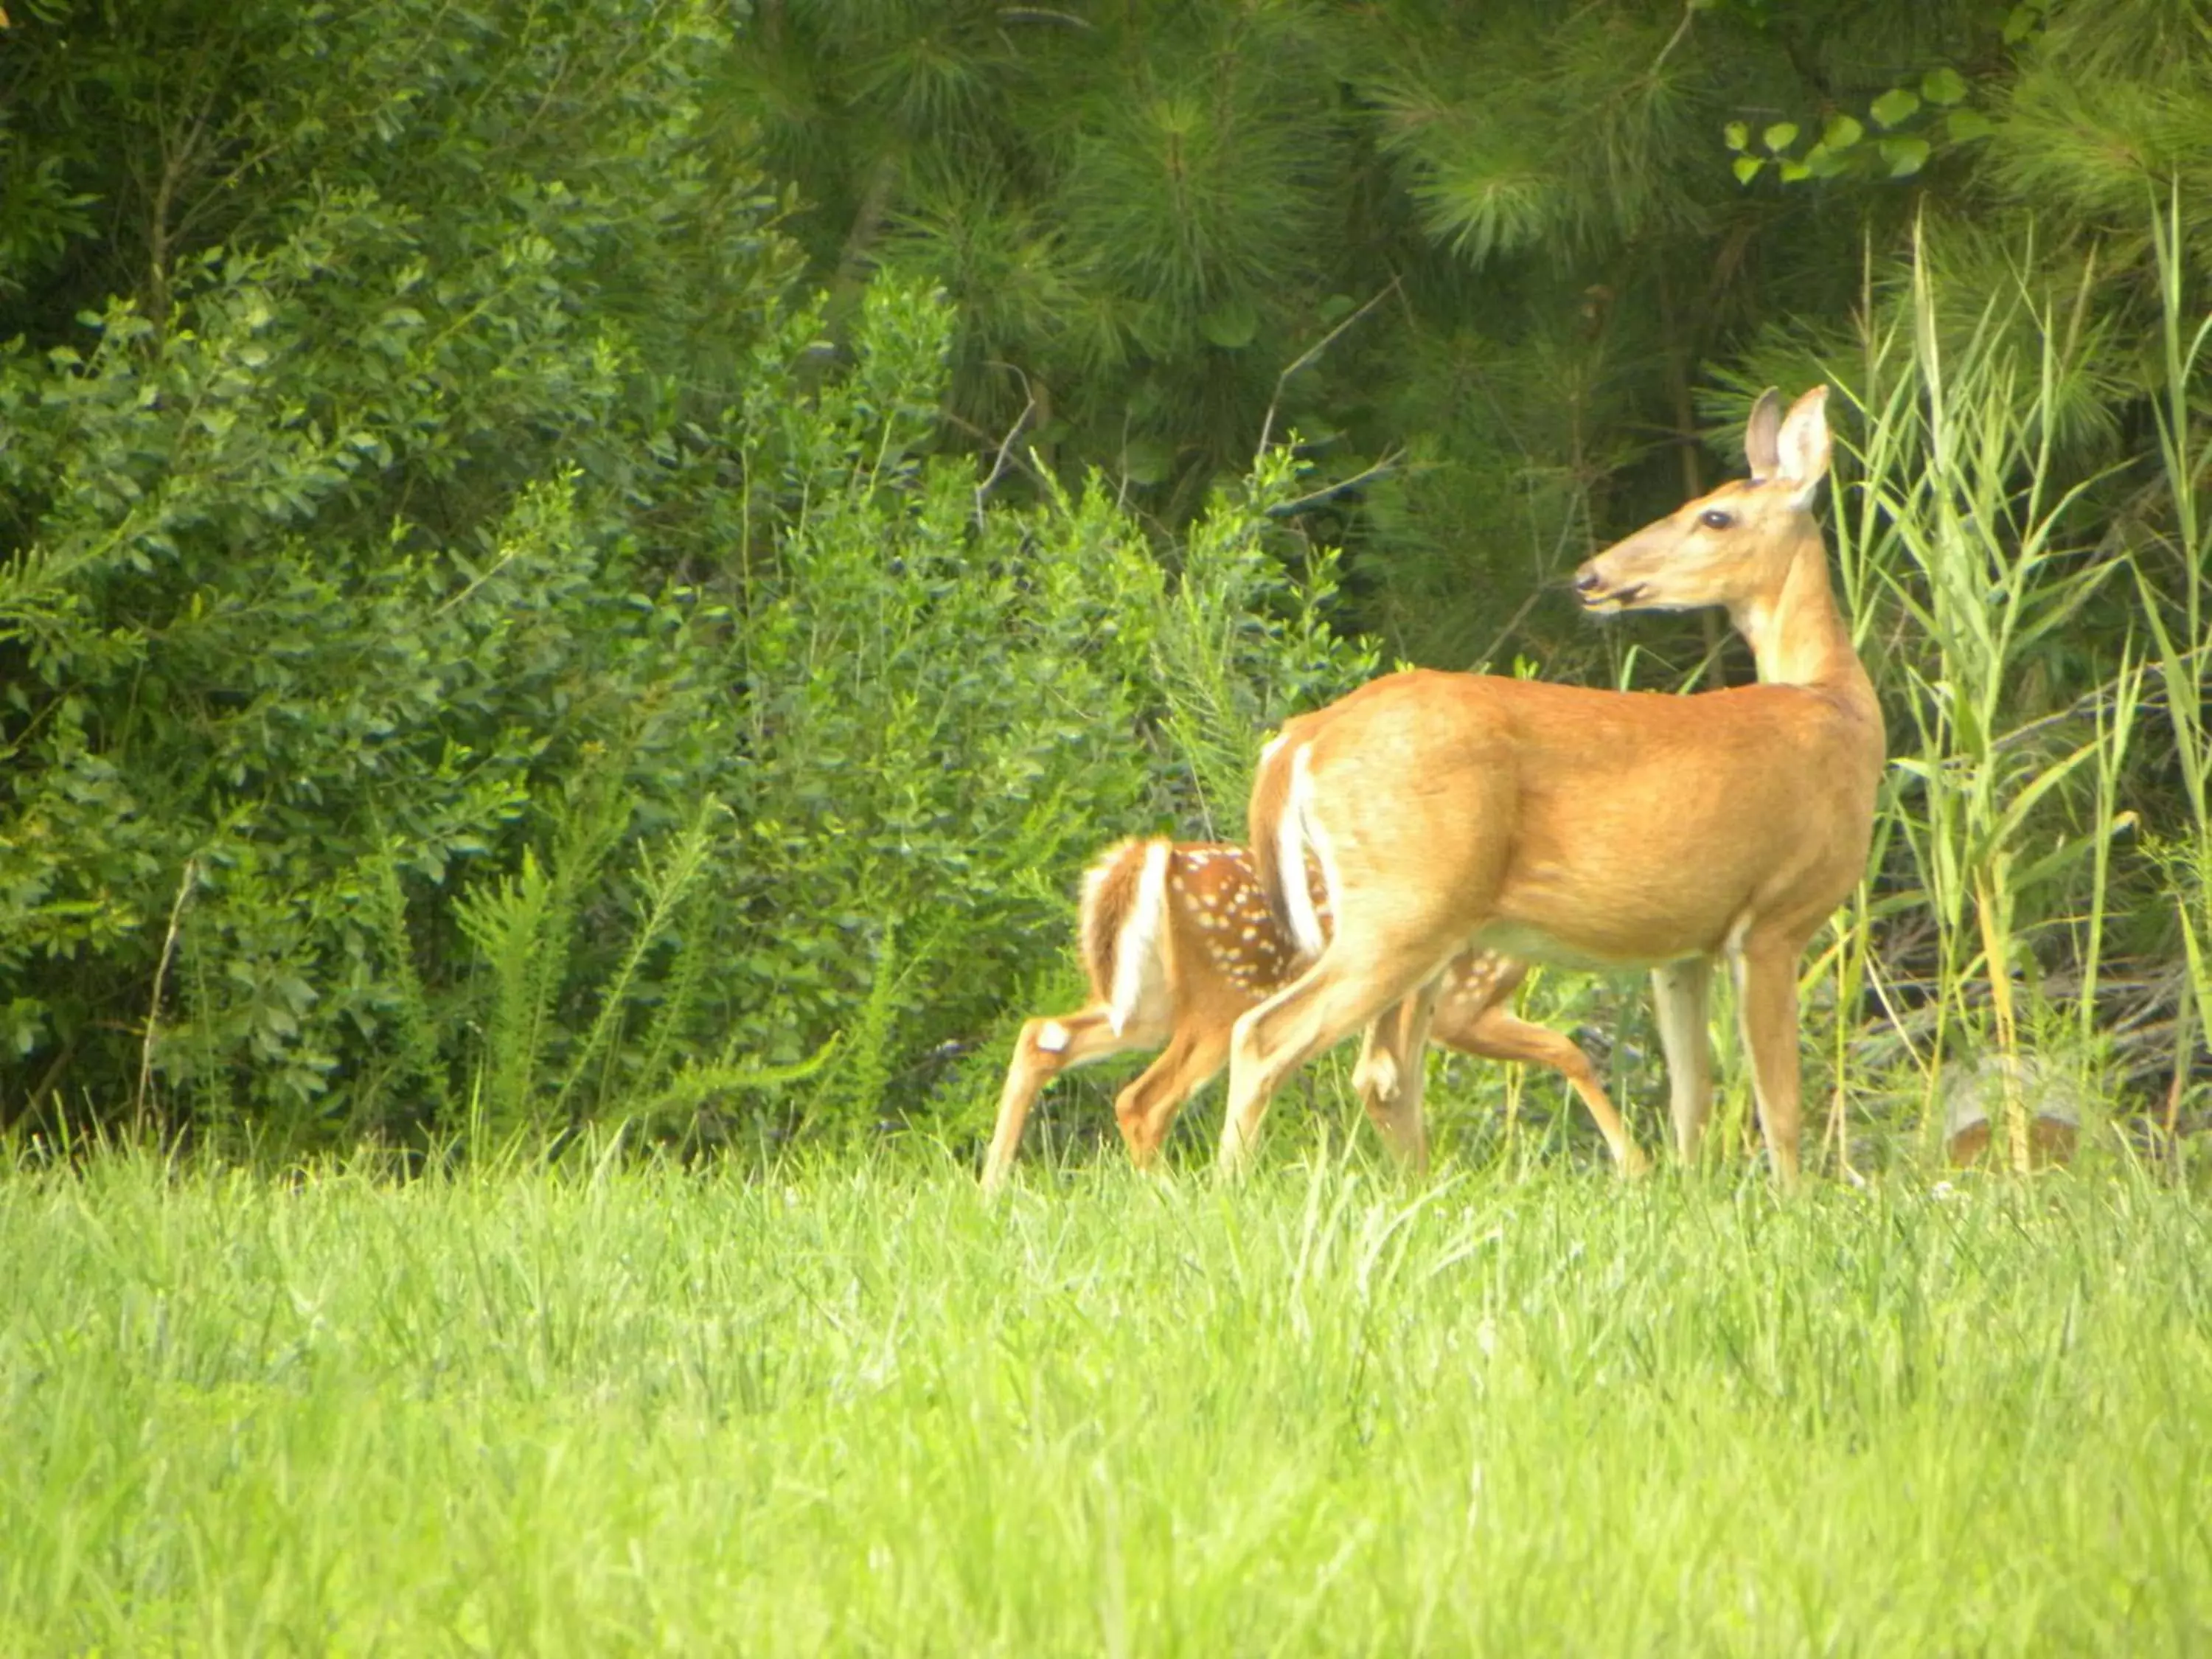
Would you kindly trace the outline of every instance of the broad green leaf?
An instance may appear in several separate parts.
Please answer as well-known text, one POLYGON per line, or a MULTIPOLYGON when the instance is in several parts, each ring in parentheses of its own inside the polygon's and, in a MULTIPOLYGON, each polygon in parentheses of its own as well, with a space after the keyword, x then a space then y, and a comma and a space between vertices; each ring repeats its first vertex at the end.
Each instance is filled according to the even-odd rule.
POLYGON ((1747 123, 1740 121, 1728 123, 1723 131, 1724 141, 1729 150, 1739 152, 1743 151, 1747 146, 1749 140, 1749 130, 1747 123))
POLYGON ((1881 141, 1880 149, 1883 158, 1889 165, 1889 177, 1905 177, 1916 174, 1924 165, 1929 151, 1929 143, 1920 137, 1889 137, 1881 141))
POLYGON ((1167 446, 1156 441, 1138 438, 1127 444, 1122 452, 1123 471, 1129 482, 1141 485, 1153 485, 1162 483, 1167 477, 1172 457, 1167 446))
POLYGON ((1925 73, 1921 82, 1921 94, 1931 104, 1948 106, 1961 102, 1966 95, 1968 88, 1963 78, 1950 66, 1940 66, 1925 73))
POLYGON ((4 1007, 0 1007, 0 1044, 19 1058, 29 1055, 40 1047, 46 1036, 48 1011, 46 1005, 36 998, 12 998, 4 1007))
POLYGON ((1204 313, 1200 321, 1200 332, 1211 343, 1224 349, 1237 349, 1250 343, 1255 334, 1258 320, 1255 309, 1249 301, 1240 296, 1230 300, 1204 313))
POLYGON ((1812 169, 1806 161, 1784 158, 1779 164, 1779 175, 1783 182, 1788 183, 1801 181, 1811 176, 1812 169))
POLYGON ((1824 127, 1821 143, 1831 150, 1842 150, 1857 143, 1863 136, 1863 125, 1850 115, 1838 113, 1829 117, 1824 127))
POLYGON ((1741 184, 1748 185, 1757 177, 1764 164, 1760 158, 1747 155, 1738 157, 1732 164, 1732 171, 1741 184))
POLYGON ((1994 123, 1980 112, 1968 106, 1950 110, 1946 118, 1946 132, 1954 143, 1965 143, 1985 137, 1994 131, 1994 123))
POLYGON ((1919 94, 1909 88, 1899 87, 1892 88, 1874 100, 1870 107, 1870 113, 1877 124, 1885 128, 1893 128, 1911 117, 1920 107, 1921 100, 1919 94))
POLYGON ((1784 151, 1796 141, 1800 131, 1797 124, 1790 122, 1779 122, 1767 126, 1761 135, 1762 142, 1770 152, 1778 155, 1784 151))

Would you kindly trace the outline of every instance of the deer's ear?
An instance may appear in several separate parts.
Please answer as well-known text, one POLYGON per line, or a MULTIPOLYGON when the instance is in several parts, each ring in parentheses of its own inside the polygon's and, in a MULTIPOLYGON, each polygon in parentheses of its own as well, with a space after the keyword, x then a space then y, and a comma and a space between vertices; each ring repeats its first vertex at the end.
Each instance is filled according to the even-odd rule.
POLYGON ((1778 465, 1778 437, 1782 423, 1783 406, 1778 388, 1769 387, 1757 399, 1749 418, 1745 436, 1745 452, 1751 477, 1757 479, 1775 476, 1778 465))
POLYGON ((1773 475, 1794 486, 1793 499, 1800 506, 1808 503, 1830 467, 1831 440, 1824 413, 1828 388, 1824 385, 1812 388, 1799 398, 1783 421, 1776 440, 1777 463, 1773 475))

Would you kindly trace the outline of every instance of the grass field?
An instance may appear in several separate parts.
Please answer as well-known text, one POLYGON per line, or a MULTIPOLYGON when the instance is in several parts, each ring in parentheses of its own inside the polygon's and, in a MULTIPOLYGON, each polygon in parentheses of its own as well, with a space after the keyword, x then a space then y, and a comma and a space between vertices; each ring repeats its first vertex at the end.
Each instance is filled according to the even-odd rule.
POLYGON ((1109 1164, 1059 1182, 1039 1172, 993 1210, 951 1164, 918 1157, 764 1178, 651 1170, 401 1183, 341 1172, 289 1182, 114 1158, 70 1174, 0 1174, 0 1652, 688 1653, 2192 1653, 2212 1645, 2212 1230, 2197 1202, 2128 1176, 1815 1191, 1783 1205, 1755 1181, 1460 1175, 1421 1190, 1311 1155, 1228 1192, 1188 1176, 1147 1184, 1109 1164))

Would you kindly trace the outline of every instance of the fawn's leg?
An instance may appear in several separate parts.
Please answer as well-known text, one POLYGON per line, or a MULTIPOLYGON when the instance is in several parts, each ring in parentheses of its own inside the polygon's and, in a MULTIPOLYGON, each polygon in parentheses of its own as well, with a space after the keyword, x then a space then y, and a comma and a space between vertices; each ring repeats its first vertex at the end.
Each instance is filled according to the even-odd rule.
POLYGON ((1103 1006, 1092 1006, 1076 1012, 1026 1021, 1018 1035, 1002 1092, 994 1130, 981 1177, 986 1193, 994 1193, 1004 1184, 1014 1160, 1030 1107, 1042 1087, 1062 1071, 1151 1044, 1152 1034, 1130 1030, 1117 1036, 1103 1006))
POLYGON ((1152 1065, 1121 1092, 1115 1103, 1116 1119, 1133 1163, 1139 1169, 1151 1168, 1179 1111, 1188 1098, 1220 1071, 1227 1058, 1230 1034, 1227 1027, 1200 1031, 1188 1028, 1178 1031, 1152 1065))
POLYGON ((1440 1019, 1436 1033, 1437 1040, 1469 1054, 1492 1060, 1539 1064, 1558 1072, 1580 1097, 1604 1137, 1616 1163, 1625 1175, 1647 1174, 1650 1161, 1634 1141, 1603 1087, 1586 1053, 1574 1041, 1549 1028, 1522 1019, 1502 1006, 1485 1008, 1471 1023, 1448 1027, 1440 1019))

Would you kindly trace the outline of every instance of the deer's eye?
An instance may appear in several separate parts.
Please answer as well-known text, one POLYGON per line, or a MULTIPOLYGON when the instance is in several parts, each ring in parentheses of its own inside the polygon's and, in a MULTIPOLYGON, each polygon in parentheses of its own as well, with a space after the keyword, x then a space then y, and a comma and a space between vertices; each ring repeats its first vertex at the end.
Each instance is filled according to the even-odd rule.
POLYGON ((1733 526, 1735 521, 1734 516, 1726 511, 1719 508, 1709 508, 1699 514, 1699 522, 1705 526, 1716 531, 1726 530, 1733 526))

